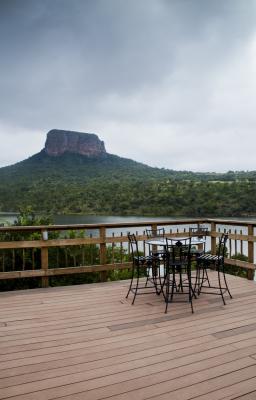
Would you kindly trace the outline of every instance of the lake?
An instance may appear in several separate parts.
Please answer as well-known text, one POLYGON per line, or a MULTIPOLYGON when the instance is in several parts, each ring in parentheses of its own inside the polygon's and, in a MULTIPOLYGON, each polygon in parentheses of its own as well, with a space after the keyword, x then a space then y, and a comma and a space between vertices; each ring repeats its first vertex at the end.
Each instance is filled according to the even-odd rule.
MULTIPOLYGON (((90 224, 113 223, 131 222, 156 221, 163 221, 172 220, 174 221, 182 218, 183 217, 178 218, 170 217, 156 217, 134 216, 103 216, 81 215, 74 214, 72 215, 57 215, 53 216, 53 223, 58 225, 75 224, 90 224)), ((6 225, 14 223, 14 222, 17 217, 17 213, 0 212, 0 224, 3 223, 6 225)))
MULTIPOLYGON (((130 222, 134 223, 139 222, 148 221, 174 221, 182 218, 160 217, 131 216, 103 216, 81 215, 74 214, 72 215, 57 215, 53 216, 53 223, 57 225, 87 224, 117 223, 130 222)), ((6 226, 9 224, 13 224, 17 217, 18 213, 0 213, 0 224, 4 224, 6 226)), ((117 235, 122 233, 126 235, 130 228, 111 228, 106 230, 107 236, 117 235)), ((100 235, 98 229, 91 229, 86 231, 88 235, 96 236, 100 235)), ((136 227, 136 225, 132 228, 132 232, 136 230, 140 235, 146 229, 142 227, 136 227)), ((183 228, 188 228, 189 227, 184 225, 183 228)))

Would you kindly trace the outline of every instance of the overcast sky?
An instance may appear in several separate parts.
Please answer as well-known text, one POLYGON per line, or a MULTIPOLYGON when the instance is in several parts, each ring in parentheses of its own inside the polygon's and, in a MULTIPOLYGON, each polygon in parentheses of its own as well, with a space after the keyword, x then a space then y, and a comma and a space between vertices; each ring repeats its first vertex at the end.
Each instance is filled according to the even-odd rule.
POLYGON ((143 162, 149 165, 178 170, 207 171, 256 170, 256 0, 0 0, 0 100, 0 166, 9 165, 22 160, 40 151, 44 146, 47 132, 53 128, 95 133, 104 141, 108 152, 143 162))

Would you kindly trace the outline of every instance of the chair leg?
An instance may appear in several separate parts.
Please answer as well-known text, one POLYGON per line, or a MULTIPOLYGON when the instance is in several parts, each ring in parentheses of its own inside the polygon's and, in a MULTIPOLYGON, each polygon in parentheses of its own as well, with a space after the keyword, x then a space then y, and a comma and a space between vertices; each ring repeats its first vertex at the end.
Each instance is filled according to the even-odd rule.
POLYGON ((233 298, 230 292, 226 279, 225 271, 224 268, 225 268, 223 263, 223 276, 226 289, 231 299, 233 298))
POLYGON ((205 278, 205 274, 207 278, 206 277, 208 284, 209 288, 210 286, 210 284, 207 271, 206 269, 206 265, 203 264, 202 271, 201 282, 200 280, 199 295, 201 291, 201 289, 204 285, 205 278))
POLYGON ((201 293, 216 294, 220 295, 222 299, 224 305, 226 305, 224 295, 227 290, 230 298, 233 299, 229 289, 228 284, 226 279, 225 270, 224 256, 211 255, 211 257, 206 259, 199 259, 197 263, 197 271, 195 287, 199 288, 198 289, 198 295, 201 293), (218 275, 218 282, 213 286, 211 285, 207 270, 207 267, 212 264, 213 264, 218 275), (210 291, 203 291, 204 288, 207 288, 207 283, 209 288, 215 290, 214 292, 210 291), (202 276, 200 275, 202 271, 202 276))
POLYGON ((147 267, 146 270, 146 278, 145 287, 147 287, 148 283, 151 280, 154 286, 155 286, 156 294, 159 295, 161 294, 162 290, 160 275, 160 265, 158 264, 158 260, 154 260, 154 262, 151 267, 147 267), (150 277, 150 269, 151 270, 151 279, 150 277), (158 284, 160 287, 159 291, 158 289, 158 284))
POLYGON ((198 286, 197 294, 200 295, 201 290, 204 285, 204 282, 207 281, 208 287, 211 287, 209 278, 208 274, 207 269, 208 264, 206 263, 202 263, 202 266, 200 262, 199 262, 197 267, 199 271, 198 272, 197 286, 198 286))
POLYGON ((163 294, 163 288, 165 280, 165 271, 164 273, 164 277, 161 276, 160 266, 159 268, 159 286, 160 288, 158 292, 157 293, 159 296, 162 292, 163 294))
MULTIPOLYGON (((177 271, 176 267, 172 267, 175 268, 175 272, 177 272, 177 274, 179 277, 179 282, 177 285, 175 282, 176 291, 179 292, 179 291, 183 292, 182 276, 182 272, 179 268, 177 271)), ((175 281, 176 283, 176 278, 175 281)))
POLYGON ((223 302, 224 305, 226 305, 226 303, 224 297, 222 288, 221 284, 220 269, 220 265, 217 265, 218 279, 220 292, 223 302))
POLYGON ((193 298, 194 292, 192 287, 191 274, 191 267, 188 267, 187 270, 188 281, 189 291, 189 301, 191 305, 191 309, 192 313, 194 313, 193 306, 193 298))
POLYGON ((169 270, 167 267, 167 270, 165 282, 166 289, 165 296, 165 304, 166 302, 165 309, 165 313, 167 313, 169 299, 170 283, 170 277, 169 270))
POLYGON ((196 274, 194 288, 194 292, 197 292, 198 297, 200 294, 200 282, 201 268, 200 264, 197 260, 196 270, 196 274))
POLYGON ((210 283, 207 270, 207 265, 206 265, 204 270, 206 275, 206 279, 209 287, 210 287, 210 283))
POLYGON ((158 287, 159 271, 160 273, 159 268, 159 266, 157 262, 157 260, 156 259, 152 265, 152 277, 153 285, 155 286, 156 294, 159 295, 161 291, 158 291, 158 287))
POLYGON ((133 264, 132 270, 132 274, 129 288, 127 293, 126 298, 128 298, 130 292, 132 287, 134 276, 134 266, 133 264))
POLYGON ((138 288, 139 284, 139 269, 137 266, 137 277, 136 286, 134 291, 134 295, 132 303, 132 305, 134 304, 137 293, 138 288))
POLYGON ((162 261, 158 260, 157 269, 157 275, 158 273, 157 277, 156 286, 156 291, 157 295, 160 295, 162 292, 162 284, 161 267, 161 262, 162 261))
POLYGON ((176 289, 177 291, 176 278, 175 271, 175 267, 173 267, 172 274, 172 286, 171 297, 170 301, 173 301, 174 289, 176 289))

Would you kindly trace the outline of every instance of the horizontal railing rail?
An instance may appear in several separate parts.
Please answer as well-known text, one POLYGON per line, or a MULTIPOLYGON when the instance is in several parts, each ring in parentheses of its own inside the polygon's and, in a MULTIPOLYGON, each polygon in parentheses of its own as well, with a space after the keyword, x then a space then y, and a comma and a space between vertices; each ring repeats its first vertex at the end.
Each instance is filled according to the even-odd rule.
POLYGON ((47 287, 49 283, 49 277, 79 273, 99 272, 101 281, 107 280, 107 271, 128 269, 132 266, 129 257, 128 232, 136 233, 142 251, 146 252, 145 239, 146 241, 145 229, 149 227, 154 230, 160 227, 165 227, 167 237, 189 235, 189 226, 207 225, 209 229, 208 250, 215 254, 219 236, 224 232, 229 233, 228 248, 228 256, 225 260, 226 264, 247 271, 247 279, 253 279, 255 267, 254 250, 256 221, 212 219, 184 219, 164 221, 149 221, 95 224, 61 225, 27 226, 20 226, 0 227, 0 279, 41 278, 43 287, 47 287))

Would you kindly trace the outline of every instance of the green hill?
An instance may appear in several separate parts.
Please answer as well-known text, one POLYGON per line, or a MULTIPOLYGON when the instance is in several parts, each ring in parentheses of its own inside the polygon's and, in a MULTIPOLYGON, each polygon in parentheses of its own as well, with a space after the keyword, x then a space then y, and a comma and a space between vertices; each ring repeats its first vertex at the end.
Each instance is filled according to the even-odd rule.
POLYGON ((194 173, 187 171, 175 171, 150 167, 140 163, 103 152, 96 156, 90 156, 66 151, 56 156, 48 155, 45 149, 24 161, 11 166, 0 168, 0 211, 17 211, 22 207, 31 206, 35 211, 47 213, 71 213, 120 215, 192 216, 241 216, 256 215, 256 205, 254 200, 256 196, 255 172, 229 172, 225 174, 209 173, 194 173))
POLYGON ((141 191, 143 183, 165 178, 170 174, 166 171, 149 167, 131 160, 108 154, 97 157, 90 157, 78 154, 66 153, 56 157, 48 156, 43 149, 41 152, 23 161, 11 166, 0 169, 0 211, 17 211, 19 207, 30 205, 37 211, 57 212, 110 213, 114 213, 114 204, 120 200, 120 195, 123 200, 127 190, 131 190, 134 184, 140 184, 141 191))

